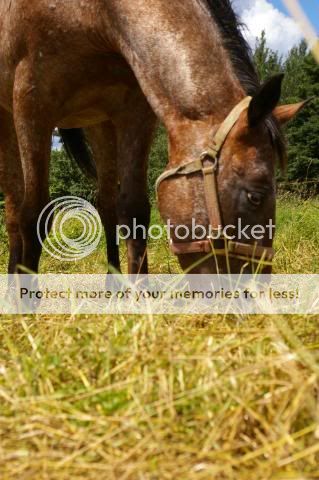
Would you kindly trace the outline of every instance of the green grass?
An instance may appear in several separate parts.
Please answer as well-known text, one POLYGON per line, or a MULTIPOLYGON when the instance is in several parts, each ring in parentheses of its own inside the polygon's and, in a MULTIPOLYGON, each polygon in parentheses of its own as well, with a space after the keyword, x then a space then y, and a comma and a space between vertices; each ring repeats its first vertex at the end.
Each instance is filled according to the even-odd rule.
POLYGON ((286 194, 287 195, 280 198, 277 213, 277 232, 275 244, 276 254, 274 269, 275 273, 319 273, 319 257, 318 253, 319 247, 319 198, 306 200, 286 194))
MULTIPOLYGON (((274 265, 274 272, 291 274, 296 273, 317 273, 319 269, 319 258, 318 254, 319 242, 319 198, 313 198, 306 200, 288 194, 279 199, 277 211, 277 230, 275 242, 276 255, 274 265)), ((62 262, 53 258, 44 252, 41 262, 41 273, 105 273, 107 269, 107 263, 105 253, 105 239, 103 238, 97 250, 88 258, 74 262, 62 262)), ((164 238, 158 241, 152 240, 149 245, 149 260, 151 273, 177 273, 181 272, 176 258, 170 254, 166 240, 164 238)), ((6 273, 8 257, 8 248, 3 219, 3 212, 0 211, 0 273, 6 273)), ((152 224, 161 222, 158 211, 152 210, 152 224)), ((126 254, 124 245, 122 245, 121 256, 125 272, 126 254)))
MULTIPOLYGON (((37 479, 176 480, 282 480, 319 478, 319 363, 319 344, 318 321, 317 317, 252 316, 248 317, 198 316, 36 316, 3 317, 0 323, 0 479, 37 479)), ((318 199, 305 201, 287 197, 279 201, 276 270, 281 273, 318 273, 318 199)), ((42 271, 87 272, 106 272, 103 243, 100 249, 91 257, 76 264, 61 264, 43 256, 42 271)), ((178 271, 176 261, 169 256, 165 242, 150 244, 151 272, 178 271)), ((5 241, 1 246, 1 271, 5 271, 7 249, 5 241)))

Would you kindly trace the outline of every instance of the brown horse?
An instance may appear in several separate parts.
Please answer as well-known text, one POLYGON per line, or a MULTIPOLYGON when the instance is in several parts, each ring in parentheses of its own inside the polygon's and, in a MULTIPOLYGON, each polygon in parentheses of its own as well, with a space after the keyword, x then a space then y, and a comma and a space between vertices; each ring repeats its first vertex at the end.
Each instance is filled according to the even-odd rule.
MULTIPOLYGON (((39 214, 48 201, 48 183, 51 135, 54 128, 87 128, 102 124, 99 135, 106 133, 107 154, 97 165, 100 206, 104 224, 112 217, 108 199, 115 195, 116 180, 110 162, 116 156, 121 191, 117 200, 119 222, 130 227, 134 217, 139 224, 148 226, 150 213, 146 184, 147 160, 157 118, 163 122, 169 134, 169 169, 200 159, 207 170, 211 159, 211 140, 222 123, 237 104, 248 95, 253 96, 248 108, 243 109, 224 139, 213 174, 217 184, 214 198, 219 201, 218 212, 225 226, 241 217, 244 224, 264 225, 275 215, 275 195, 274 172, 276 158, 284 159, 284 148, 279 126, 294 117, 304 104, 278 107, 282 77, 275 78, 261 89, 250 58, 249 50, 242 36, 229 0, 178 0, 171 2, 164 0, 93 0, 82 2, 75 0, 0 0, 0 158, 2 187, 6 195, 7 226, 10 238, 10 271, 14 271, 18 262, 36 272, 42 248, 35 232, 39 214), (23 189, 17 187, 21 173, 20 161, 23 173, 23 189)), ((164 180, 159 187, 159 207, 164 220, 170 219, 174 225, 189 225, 192 219, 202 226, 211 223, 202 173, 198 170, 190 175, 174 175, 164 180)), ((147 272, 146 243, 144 238, 128 238, 129 273, 147 272)), ((188 253, 182 247, 179 256, 182 265, 185 269, 203 257, 203 253, 188 253)), ((207 260, 193 271, 214 271, 216 267, 214 260, 207 260)), ((243 262, 235 258, 230 261, 231 271, 238 271, 243 262)), ((273 241, 265 236, 259 245, 270 246, 273 241)), ((219 268, 224 268, 223 256, 219 268)))

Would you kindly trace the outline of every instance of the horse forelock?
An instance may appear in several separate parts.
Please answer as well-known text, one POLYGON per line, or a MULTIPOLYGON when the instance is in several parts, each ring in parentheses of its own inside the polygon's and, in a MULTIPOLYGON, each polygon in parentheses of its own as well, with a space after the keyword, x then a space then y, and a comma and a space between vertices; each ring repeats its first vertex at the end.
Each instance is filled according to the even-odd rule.
MULTIPOLYGON (((245 26, 239 19, 234 10, 233 5, 231 0, 201 0, 208 10, 220 31, 224 46, 229 55, 234 71, 244 90, 247 94, 252 96, 256 94, 261 84, 253 60, 252 50, 244 37, 243 32, 245 26)), ((277 151, 281 168, 284 169, 286 162, 286 146, 283 134, 279 124, 274 117, 270 116, 265 122, 275 149, 277 151)))

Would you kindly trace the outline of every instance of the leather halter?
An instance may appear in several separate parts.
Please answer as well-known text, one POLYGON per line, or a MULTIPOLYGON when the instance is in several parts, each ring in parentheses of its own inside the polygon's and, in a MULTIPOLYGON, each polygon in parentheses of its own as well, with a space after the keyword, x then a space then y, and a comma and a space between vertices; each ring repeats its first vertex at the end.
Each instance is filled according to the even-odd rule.
MULTIPOLYGON (((221 125, 215 135, 212 144, 197 159, 168 170, 159 176, 156 183, 156 189, 157 193, 162 182, 170 178, 180 176, 187 176, 196 173, 201 172, 203 177, 204 185, 205 199, 211 230, 214 232, 220 232, 223 224, 219 201, 217 182, 217 174, 219 162, 219 156, 226 139, 230 132, 237 122, 242 112, 249 107, 252 97, 248 96, 238 103, 233 109, 221 125)), ((271 265, 274 254, 274 250, 269 247, 258 246, 257 244, 247 244, 231 241, 223 236, 223 248, 217 248, 215 234, 211 238, 207 237, 205 240, 186 242, 176 242, 171 239, 170 244, 172 252, 177 255, 192 253, 202 253, 226 256, 257 263, 265 265, 271 265)))

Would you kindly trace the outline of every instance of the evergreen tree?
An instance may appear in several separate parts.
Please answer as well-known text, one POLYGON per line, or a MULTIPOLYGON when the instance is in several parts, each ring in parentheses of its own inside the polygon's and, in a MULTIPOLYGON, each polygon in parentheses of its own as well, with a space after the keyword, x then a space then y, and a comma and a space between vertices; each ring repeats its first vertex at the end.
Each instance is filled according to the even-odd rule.
MULTIPOLYGON (((283 71, 285 75, 282 91, 282 103, 288 104, 306 100, 313 97, 313 99, 286 128, 288 143, 288 164, 286 180, 290 182, 299 182, 303 184, 303 190, 319 193, 319 67, 309 51, 305 41, 301 41, 299 45, 292 48, 285 59, 268 47, 265 32, 261 36, 257 41, 253 59, 262 82, 273 75, 283 71)), ((279 175, 279 180, 283 180, 279 175)))
POLYGON ((267 45, 266 36, 265 31, 263 31, 260 38, 256 40, 256 47, 254 53, 254 62, 261 82, 263 82, 273 75, 280 73, 282 70, 282 59, 278 52, 271 50, 267 45))
POLYGON ((303 40, 299 45, 292 48, 288 54, 286 59, 283 64, 283 70, 285 74, 282 91, 282 103, 291 103, 300 99, 303 94, 302 89, 307 83, 307 75, 305 69, 305 59, 308 53, 307 43, 303 40))
POLYGON ((319 67, 312 55, 307 49, 304 41, 299 46, 291 50, 285 64, 286 77, 284 95, 285 93, 287 103, 295 101, 300 101, 312 99, 304 109, 287 128, 288 146, 288 153, 289 155, 287 176, 289 181, 295 181, 304 182, 304 187, 319 194, 319 67))

